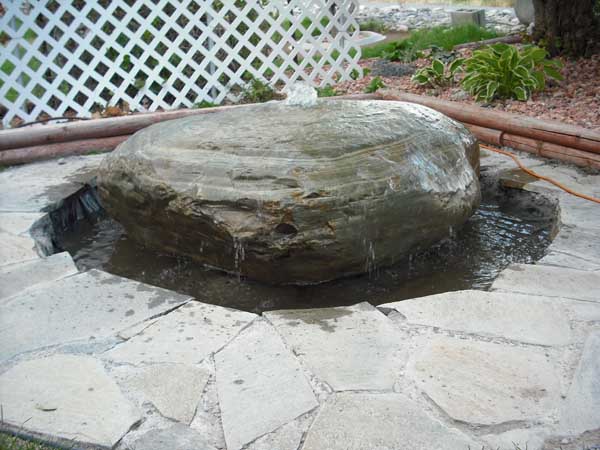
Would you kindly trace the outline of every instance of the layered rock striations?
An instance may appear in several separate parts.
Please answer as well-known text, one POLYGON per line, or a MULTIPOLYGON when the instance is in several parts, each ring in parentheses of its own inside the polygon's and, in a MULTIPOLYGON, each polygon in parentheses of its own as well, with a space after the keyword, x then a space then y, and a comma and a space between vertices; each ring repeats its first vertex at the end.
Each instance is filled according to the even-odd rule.
POLYGON ((137 133, 106 158, 100 168, 98 181, 100 196, 107 211, 124 226, 130 236, 144 244, 167 252, 186 256, 212 267, 271 283, 313 283, 364 272, 390 264, 447 236, 450 228, 462 225, 479 205, 478 163, 479 151, 475 138, 461 125, 429 108, 404 102, 328 100, 306 108, 275 103, 231 109, 156 124, 137 133))

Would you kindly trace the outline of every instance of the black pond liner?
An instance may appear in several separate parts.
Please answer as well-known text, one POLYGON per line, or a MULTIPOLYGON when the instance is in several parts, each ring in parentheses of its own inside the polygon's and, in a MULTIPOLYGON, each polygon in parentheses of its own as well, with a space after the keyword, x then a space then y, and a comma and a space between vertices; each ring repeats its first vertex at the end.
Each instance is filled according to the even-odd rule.
POLYGON ((207 268, 189 259, 165 254, 141 246, 130 239, 118 223, 106 216, 97 199, 94 187, 90 186, 56 212, 52 218, 57 233, 54 244, 58 250, 69 251, 80 270, 96 268, 121 276, 190 295, 203 302, 259 313, 269 310, 325 307, 350 305, 364 301, 375 305, 450 291, 469 289, 487 290, 499 272, 512 263, 533 263, 543 256, 555 229, 556 207, 540 195, 518 190, 499 188, 497 182, 482 181, 483 199, 480 208, 460 230, 455 230, 452 237, 419 254, 412 255, 391 267, 379 268, 367 274, 311 286, 273 286, 243 279, 207 268))

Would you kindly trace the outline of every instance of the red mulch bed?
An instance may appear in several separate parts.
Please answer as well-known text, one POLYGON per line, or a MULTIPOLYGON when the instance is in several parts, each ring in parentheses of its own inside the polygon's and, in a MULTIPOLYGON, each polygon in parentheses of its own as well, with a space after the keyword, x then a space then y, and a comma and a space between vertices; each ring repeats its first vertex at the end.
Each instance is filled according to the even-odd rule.
MULTIPOLYGON (((485 107, 518 114, 522 114, 542 119, 555 120, 595 130, 600 132, 600 55, 595 55, 590 58, 571 60, 561 58, 564 64, 562 72, 565 79, 560 82, 550 81, 543 92, 535 93, 530 100, 523 102, 513 100, 497 101, 490 105, 481 105, 485 107)), ((382 77, 387 88, 396 89, 417 94, 436 96, 440 98, 471 104, 477 104, 473 99, 458 86, 450 87, 440 90, 419 87, 411 82, 411 75, 401 77, 382 77)), ((341 94, 362 93, 374 76, 370 75, 360 80, 346 82, 336 85, 336 90, 341 94)), ((430 64, 427 60, 421 59, 412 63, 418 68, 430 64)), ((361 61, 361 66, 370 68, 375 59, 361 61)), ((468 55, 469 49, 459 52, 464 56, 468 55)))

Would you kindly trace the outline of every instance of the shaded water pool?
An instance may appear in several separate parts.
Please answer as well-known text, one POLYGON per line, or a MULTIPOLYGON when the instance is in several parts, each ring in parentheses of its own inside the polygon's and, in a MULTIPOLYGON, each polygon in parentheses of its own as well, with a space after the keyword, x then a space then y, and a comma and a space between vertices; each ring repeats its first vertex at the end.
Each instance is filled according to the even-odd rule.
POLYGON ((542 257, 549 242, 554 220, 554 211, 545 204, 538 205, 529 199, 532 194, 519 191, 501 192, 487 190, 476 214, 453 237, 420 254, 416 254, 388 268, 381 268, 369 274, 311 286, 272 286, 242 279, 206 268, 192 260, 158 253, 139 245, 129 238, 118 223, 102 215, 95 221, 79 221, 62 239, 61 246, 70 253, 81 270, 96 268, 115 274, 190 295, 201 301, 258 313, 266 310, 351 305, 365 300, 374 305, 454 290, 488 288, 501 270, 511 263, 531 263, 542 257))

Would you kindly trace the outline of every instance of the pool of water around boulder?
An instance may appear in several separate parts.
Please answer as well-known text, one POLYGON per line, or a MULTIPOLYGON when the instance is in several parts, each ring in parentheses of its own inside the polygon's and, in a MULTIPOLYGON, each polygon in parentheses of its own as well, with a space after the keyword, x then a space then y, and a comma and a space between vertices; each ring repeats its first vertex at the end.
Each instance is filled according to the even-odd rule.
POLYGON ((482 205, 461 230, 455 232, 454 237, 422 253, 414 255, 390 267, 375 269, 368 274, 310 286, 274 286, 247 280, 209 269, 189 259, 162 254, 142 247, 129 238, 118 223, 104 216, 94 222, 80 221, 71 232, 63 236, 62 247, 70 252, 80 269, 99 268, 112 273, 194 296, 201 301, 258 313, 270 310, 351 305, 365 300, 375 305, 383 303, 461 289, 487 289, 501 270, 511 263, 531 263, 541 258, 550 242, 551 231, 554 225, 554 210, 548 204, 535 201, 534 194, 517 191, 501 191, 484 188, 482 205))

